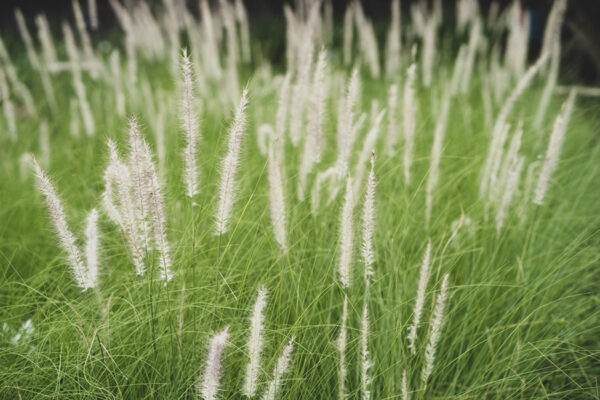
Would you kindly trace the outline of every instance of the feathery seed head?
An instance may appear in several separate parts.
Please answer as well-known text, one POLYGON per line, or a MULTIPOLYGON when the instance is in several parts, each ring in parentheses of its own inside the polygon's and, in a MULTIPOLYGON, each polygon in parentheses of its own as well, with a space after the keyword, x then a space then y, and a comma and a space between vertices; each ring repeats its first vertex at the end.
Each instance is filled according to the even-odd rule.
POLYGON ((263 400, 275 400, 276 397, 281 387, 281 381, 284 375, 289 371, 291 362, 291 357, 294 346, 295 337, 292 337, 288 343, 284 348, 282 352, 277 361, 273 374, 273 376, 264 395, 263 396, 263 400))
POLYGON ((361 325, 361 382, 362 398, 369 400, 371 393, 369 387, 371 380, 369 374, 369 370, 372 365, 372 363, 369 357, 368 344, 369 325, 368 306, 366 302, 364 303, 361 325))
POLYGON ((362 251, 362 255, 365 266, 365 282, 369 285, 369 278, 374 272, 372 268, 375 260, 375 256, 373 246, 373 238, 375 227, 375 195, 376 181, 374 169, 375 159, 374 151, 371 155, 371 168, 366 185, 362 223, 363 236, 362 251))
POLYGON ((260 357, 264 343, 263 335, 264 325, 264 310, 266 306, 266 302, 268 291, 263 285, 259 289, 250 320, 250 334, 247 345, 248 349, 249 359, 246 369, 246 377, 243 389, 244 395, 248 397, 252 397, 256 394, 260 369, 260 357))
POLYGON ((198 175, 196 158, 198 137, 198 118, 194 102, 192 68, 191 61, 185 48, 182 55, 182 79, 180 84, 181 98, 181 106, 180 117, 186 140, 186 146, 184 150, 184 160, 185 168, 184 179, 186 186, 187 196, 191 198, 198 193, 198 175))
POLYGON ((220 235, 227 232, 228 229, 227 224, 229 220, 235 197, 235 176, 238 168, 242 142, 244 136, 246 124, 246 110, 248 102, 248 90, 245 88, 235 114, 234 120, 229 133, 227 153, 222 161, 221 168, 221 178, 216 218, 216 227, 215 234, 220 235))
POLYGON ((436 348, 440 338, 442 325, 448 292, 449 278, 449 274, 445 274, 443 280, 441 288, 436 300, 435 308, 434 308, 429 339, 425 352, 425 365, 422 371, 421 379, 424 384, 427 385, 427 381, 433 370, 434 365, 436 348))
POLYGON ((207 358, 205 363, 204 372, 200 381, 197 386, 198 391, 201 397, 205 400, 216 400, 218 391, 219 391, 223 353, 229 337, 228 327, 227 327, 212 337, 209 342, 209 348, 207 358))
POLYGON ((564 140, 569 120, 575 103, 576 95, 576 91, 572 90, 562 107, 562 109, 555 122, 541 170, 536 188, 533 203, 539 205, 543 204, 544 198, 550 183, 551 176, 558 164, 560 158, 560 154, 564 140))
POLYGON ((415 304, 413 316, 413 323, 409 328, 409 332, 408 336, 409 342, 409 348, 412 354, 416 354, 416 347, 417 331, 420 324, 425 298, 425 294, 429 277, 430 269, 431 245, 431 240, 428 240, 427 247, 424 254, 420 272, 417 294, 415 304))
POLYGON ((340 253, 338 267, 339 265, 339 278, 342 285, 347 288, 351 286, 351 274, 353 245, 353 219, 354 201, 352 187, 352 178, 348 177, 346 181, 346 193, 342 210, 340 225, 340 253))
POLYGON ((77 285, 85 291, 89 288, 94 287, 96 282, 89 277, 87 268, 84 264, 74 235, 71 231, 66 219, 66 215, 61 202, 52 183, 49 178, 39 165, 35 157, 32 156, 32 161, 39 188, 45 198, 50 217, 56 231, 61 246, 67 254, 67 258, 72 270, 77 285))

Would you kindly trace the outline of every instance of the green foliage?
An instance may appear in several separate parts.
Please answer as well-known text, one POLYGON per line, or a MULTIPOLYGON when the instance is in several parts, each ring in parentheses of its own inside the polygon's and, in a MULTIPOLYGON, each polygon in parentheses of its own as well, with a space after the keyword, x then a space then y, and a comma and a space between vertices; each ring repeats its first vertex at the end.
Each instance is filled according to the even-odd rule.
MULTIPOLYGON (((324 399, 337 397, 338 354, 335 346, 342 309, 342 290, 336 281, 338 228, 341 197, 315 215, 310 212, 310 201, 296 202, 297 152, 287 143, 285 163, 289 217, 289 252, 281 254, 272 234, 269 216, 265 158, 258 151, 255 134, 259 116, 272 121, 277 107, 273 89, 258 90, 256 81, 250 83, 249 130, 244 146, 238 196, 229 233, 220 238, 213 235, 218 168, 232 111, 208 104, 201 116, 200 191, 193 209, 184 194, 181 154, 184 143, 173 98, 154 98, 158 106, 167 108, 166 155, 162 174, 175 279, 165 287, 158 279, 156 262, 144 277, 135 276, 121 232, 101 216, 101 277, 99 290, 82 293, 74 284, 31 176, 20 177, 19 157, 25 152, 39 153, 38 134, 40 118, 21 118, 18 122, 19 140, 14 144, 3 134, 0 145, 0 322, 7 324, 0 337, 0 398, 136 398, 191 398, 205 358, 208 336, 229 324, 232 336, 223 361, 222 398, 240 398, 247 355, 248 317, 258 288, 263 284, 269 289, 261 392, 281 351, 291 336, 297 336, 292 371, 287 376, 282 397, 292 399, 324 399), (36 328, 28 340, 11 343, 14 332, 29 318, 36 328), (183 312, 180 316, 180 298, 185 284, 183 312), (184 320, 181 336, 177 333, 180 317, 184 320)), ((467 95, 453 99, 429 233, 424 228, 424 189, 436 116, 431 107, 431 91, 419 89, 420 114, 418 120, 413 183, 403 184, 401 152, 388 158, 379 139, 376 164, 377 186, 376 262, 369 302, 371 320, 372 390, 374 398, 399 398, 402 369, 407 368, 413 398, 460 399, 598 399, 600 368, 600 201, 600 163, 598 102, 581 99, 572 118, 560 162, 544 206, 527 205, 528 215, 523 224, 515 217, 515 202, 502 232, 497 236, 493 218, 486 219, 478 194, 480 170, 488 149, 490 128, 485 125, 479 85, 476 81, 467 95), (420 325, 416 357, 408 353, 406 336, 412 313, 422 254, 428 238, 433 242, 432 268, 423 320, 428 322, 444 272, 451 275, 450 297, 433 373, 425 391, 420 380, 428 323, 420 325), (462 217, 464 224, 458 231, 453 223, 462 217)), ((97 125, 96 137, 69 137, 68 100, 72 95, 67 76, 59 76, 55 82, 60 112, 49 116, 51 159, 47 171, 56 184, 75 232, 81 237, 86 211, 99 205, 103 169, 107 162, 106 137, 112 137, 123 145, 127 119, 111 110, 112 88, 86 80, 97 125)), ((363 298, 362 268, 357 251, 353 268, 354 286, 349 290, 348 379, 346 386, 351 398, 359 398, 359 330, 363 298)), ((517 114, 525 119, 523 153, 529 162, 543 154, 560 101, 553 103, 542 132, 535 132, 531 125, 541 90, 538 84, 518 103, 517 114)), ((140 81, 172 93, 173 81, 166 71, 150 64, 141 66, 140 81)), ((335 157, 335 106, 329 101, 326 117, 326 153, 318 169, 329 166, 335 157)), ((387 85, 366 80, 361 108, 367 111, 373 98, 386 105, 387 85)), ((138 113, 146 138, 154 144, 155 128, 147 108, 128 99, 128 112, 138 113)), ((34 93, 44 111, 43 97, 34 83, 34 93)))

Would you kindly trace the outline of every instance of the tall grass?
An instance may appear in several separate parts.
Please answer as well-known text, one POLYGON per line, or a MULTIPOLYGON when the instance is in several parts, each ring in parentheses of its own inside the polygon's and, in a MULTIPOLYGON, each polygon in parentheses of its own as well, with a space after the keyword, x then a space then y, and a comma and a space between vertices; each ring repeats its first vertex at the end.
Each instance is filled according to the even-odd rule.
POLYGON ((247 398, 500 399, 598 399, 600 367, 600 315, 598 308, 600 249, 600 160, 598 101, 575 90, 568 97, 556 92, 556 54, 564 3, 558 0, 543 49, 532 66, 525 65, 528 44, 525 12, 514 3, 498 18, 483 18, 475 1, 459 0, 456 28, 439 9, 411 3, 409 15, 399 15, 398 1, 392 1, 387 43, 376 42, 381 29, 356 2, 349 6, 330 37, 325 5, 286 6, 286 66, 270 63, 264 39, 240 2, 200 3, 200 18, 176 1, 151 10, 145 3, 127 4, 109 1, 123 31, 101 46, 87 30, 104 25, 95 1, 74 5, 75 29, 65 23, 63 30, 44 17, 16 13, 23 40, 6 36, 0 41, 0 218, 0 398, 247 398))

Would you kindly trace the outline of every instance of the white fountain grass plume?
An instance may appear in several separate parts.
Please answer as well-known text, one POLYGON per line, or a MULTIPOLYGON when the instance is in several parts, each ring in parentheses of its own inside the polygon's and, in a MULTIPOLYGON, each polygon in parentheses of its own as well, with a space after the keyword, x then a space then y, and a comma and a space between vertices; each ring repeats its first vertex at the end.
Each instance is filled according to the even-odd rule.
POLYGON ((198 192, 197 146, 199 138, 198 132, 199 128, 198 123, 198 118, 194 102, 194 88, 191 62, 186 50, 184 48, 181 60, 181 64, 182 72, 180 85, 181 97, 180 101, 181 105, 180 119, 185 134, 186 146, 184 150, 184 160, 185 168, 184 179, 186 187, 186 193, 188 197, 193 198, 198 192))
POLYGON ((70 62, 72 66, 73 85, 76 95, 87 135, 92 137, 95 133, 95 125, 93 117, 86 93, 86 88, 82 80, 81 67, 81 59, 75 41, 72 30, 69 25, 65 23, 63 26, 63 31, 65 43, 70 62))
POLYGON ((295 64, 297 40, 297 32, 299 23, 296 19, 295 13, 289 5, 285 3, 283 7, 286 24, 286 64, 289 70, 295 64))
POLYGON ((11 57, 7 51, 2 38, 0 38, 0 61, 2 61, 2 66, 14 92, 22 102, 28 114, 36 115, 36 108, 30 91, 26 85, 18 78, 16 68, 12 61, 11 57))
POLYGON ((518 188, 521 174, 524 163, 524 156, 517 156, 506 170, 505 182, 503 184, 503 192, 501 197, 499 200, 499 204, 496 215, 496 229, 498 236, 501 232, 508 209, 518 188))
POLYGON ((417 331, 421 320, 425 298, 425 294, 427 287, 427 283, 429 278, 430 270, 431 244, 431 240, 429 240, 423 257, 423 261, 421 266, 418 287, 413 315, 413 322, 409 329, 408 337, 409 343, 409 348, 412 354, 416 354, 416 347, 417 331))
POLYGON ((457 94, 463 77, 464 71, 464 67, 467 55, 467 45, 462 44, 459 48, 454 64, 452 75, 449 86, 450 93, 453 95, 457 94))
POLYGON ((225 94, 228 95, 225 99, 227 103, 234 103, 237 99, 239 95, 238 72, 237 68, 238 64, 238 55, 239 51, 236 28, 234 11, 232 5, 225 1, 221 0, 219 5, 221 20, 225 29, 227 48, 226 57, 226 80, 223 82, 226 89, 225 94))
POLYGON ((258 289, 258 294, 254 305, 252 314, 250 318, 250 335, 248 339, 247 345, 249 357, 249 361, 246 367, 246 377, 243 389, 244 395, 248 397, 254 397, 256 393, 258 384, 258 380, 260 372, 260 358, 264 345, 263 333, 264 327, 264 312, 267 302, 267 297, 268 291, 263 285, 258 289))
POLYGON ((354 9, 354 15, 357 29, 360 48, 364 61, 366 61, 372 77, 378 78, 380 74, 379 54, 377 41, 375 35, 372 22, 366 17, 360 2, 353 2, 354 9))
POLYGON ((203 35, 205 45, 202 53, 206 55, 204 58, 206 65, 206 69, 209 75, 215 78, 220 78, 222 74, 217 39, 215 36, 215 30, 213 18, 208 1, 206 0, 201 0, 200 5, 203 35))
POLYGON ((66 215, 60 199, 57 194, 53 185, 49 178, 39 165, 35 157, 32 157, 32 161, 39 188, 45 198, 46 203, 50 216, 58 237, 60 245, 67 254, 67 259, 70 265, 77 285, 84 291, 97 285, 97 275, 92 275, 82 260, 80 250, 76 243, 76 239, 70 228, 66 219, 66 215))
POLYGON ((536 181, 542 161, 541 160, 537 160, 529 164, 526 172, 523 192, 521 196, 520 203, 517 212, 520 224, 523 225, 527 218, 527 214, 530 207, 531 202, 533 194, 535 189, 536 181))
POLYGON ((308 37, 301 43, 297 63, 296 80, 292 88, 291 106, 290 121, 290 128, 289 132, 292 145, 295 147, 299 144, 302 138, 302 132, 304 125, 304 120, 306 112, 306 106, 309 95, 310 87, 310 73, 312 66, 314 49, 312 38, 309 34, 308 37))
POLYGON ((80 41, 82 45, 85 56, 87 62, 92 63, 94 67, 91 70, 92 76, 97 76, 98 72, 98 67, 99 63, 96 62, 96 58, 92 47, 91 40, 88 33, 86 29, 85 22, 82 10, 78 0, 72 0, 75 23, 79 36, 80 41))
POLYGON ((480 14, 479 6, 477 0, 458 0, 456 4, 456 31, 460 33, 464 32, 465 29, 469 22, 473 22, 480 14))
POLYGON ((423 35, 423 45, 421 62, 422 70, 422 82, 425 87, 430 87, 432 81, 433 69, 435 61, 436 52, 437 32, 438 23, 436 20, 435 16, 431 15, 426 19, 423 35))
POLYGON ((114 91, 115 101, 115 106, 118 116, 125 116, 125 96, 123 90, 122 73, 120 57, 120 51, 115 49, 111 54, 109 59, 110 69, 112 79, 112 83, 114 91))
POLYGON ((257 129, 257 134, 256 132, 257 139, 257 143, 259 150, 260 154, 264 156, 268 156, 269 150, 272 142, 276 141, 278 140, 273 138, 275 138, 275 132, 273 128, 270 124, 266 123, 260 125, 257 129))
POLYGON ((337 162, 338 174, 342 177, 346 175, 357 132, 353 131, 356 107, 360 100, 361 83, 357 68, 354 68, 351 76, 349 80, 346 98, 344 102, 344 109, 342 121, 337 121, 340 126, 338 130, 338 160, 337 162))
POLYGON ((40 60, 33 44, 33 41, 29 31, 24 17, 20 9, 18 8, 14 10, 17 25, 21 38, 25 44, 27 56, 31 64, 34 69, 39 69, 41 65, 40 60))
POLYGON ((366 166, 368 159, 372 158, 380 131, 381 131, 380 127, 386 111, 382 110, 371 118, 371 127, 364 139, 363 146, 360 152, 354 175, 354 192, 358 194, 365 174, 366 166))
POLYGON ((228 342, 229 334, 229 327, 225 327, 222 331, 216 334, 209 340, 208 353, 201 380, 197 385, 197 390, 200 396, 205 400, 216 400, 218 391, 219 391, 223 353, 228 342))
POLYGON ((323 42, 330 45, 333 43, 334 27, 334 14, 333 5, 331 0, 326 0, 324 3, 322 30, 323 42))
POLYGON ((93 30, 94 30, 98 29, 99 23, 98 16, 97 1, 95 0, 88 0, 87 4, 88 6, 88 10, 90 21, 90 25, 92 29, 93 30))
POLYGON ((426 185, 426 197, 425 220, 426 229, 428 229, 430 222, 433 205, 433 195, 438 183, 442 150, 445 134, 447 127, 447 123, 450 105, 450 95, 448 90, 442 101, 441 110, 437 118, 434 134, 434 140, 431 152, 429 172, 426 185))
POLYGON ((121 161, 118 155, 117 147, 112 139, 108 139, 107 144, 109 151, 109 162, 104 172, 105 190, 102 195, 102 203, 110 219, 116 224, 123 225, 123 219, 118 206, 114 202, 115 193, 114 190, 114 185, 119 183, 117 178, 122 175, 128 175, 129 173, 126 167, 121 161))
POLYGON ((529 29, 530 23, 528 10, 521 7, 518 1, 513 1, 511 5, 506 12, 507 24, 509 31, 504 58, 504 64, 515 77, 521 76, 525 67, 527 57, 529 40, 529 29))
POLYGON ((476 17, 471 27, 471 28, 468 46, 464 61, 464 65, 461 82, 461 91, 463 94, 468 91, 471 80, 475 59, 480 40, 481 32, 481 19, 478 17, 476 17))
POLYGON ((400 4, 399 0, 393 0, 391 4, 391 23, 387 38, 386 47, 386 74, 388 78, 395 80, 400 72, 401 42, 400 10, 400 4))
POLYGON ((130 170, 119 158, 117 151, 116 145, 110 138, 107 143, 109 148, 109 163, 104 174, 105 186, 105 190, 102 196, 102 202, 105 210, 112 221, 120 226, 124 234, 137 275, 142 276, 146 270, 146 266, 143 261, 147 246, 146 239, 141 229, 145 228, 138 223, 138 208, 134 199, 133 186, 130 170), (116 196, 118 199, 118 204, 113 203, 116 196))
POLYGON ((271 222, 275 238, 280 247, 284 253, 287 249, 287 216, 284 189, 284 178, 282 170, 282 165, 276 152, 277 143, 272 143, 269 150, 268 164, 269 197, 271 222))
POLYGON ((502 187, 505 185, 507 178, 508 171, 519 157, 519 151, 521 147, 521 144, 523 132, 523 126, 522 121, 519 121, 516 131, 513 135, 511 140, 507 151, 503 158, 501 165, 501 171, 499 177, 498 184, 494 189, 498 191, 493 192, 493 197, 495 201, 500 197, 498 193, 502 191, 502 187))
POLYGON ((35 21, 37 28, 38 39, 41 44, 42 50, 42 54, 43 62, 47 65, 57 62, 57 57, 52 35, 49 26, 47 18, 44 14, 40 14, 35 17, 35 21))
POLYGON ((317 212, 320 202, 320 197, 321 187, 327 179, 329 182, 329 194, 327 202, 328 205, 336 198, 342 185, 344 178, 348 175, 349 163, 356 138, 365 121, 366 117, 364 113, 359 117, 358 121, 354 124, 355 110, 356 106, 360 98, 360 79, 358 73, 358 69, 354 68, 350 78, 345 98, 341 102, 338 112, 337 140, 338 154, 335 164, 325 170, 320 172, 317 176, 312 190, 311 209, 313 213, 317 212))
POLYGON ((551 52, 556 42, 560 40, 560 35, 565 13, 567 6, 567 0, 555 0, 551 9, 544 32, 541 53, 551 52))
POLYGON ((3 114, 7 122, 8 128, 8 134, 12 142, 16 142, 17 138, 16 119, 15 109, 13 104, 10 98, 10 93, 9 89, 3 69, 0 66, 0 98, 2 101, 3 114))
POLYGON ((495 123, 492 133, 492 138, 485 164, 484 165, 480 184, 479 194, 482 199, 489 194, 489 189, 495 185, 506 138, 506 125, 507 119, 515 104, 518 99, 533 79, 533 78, 546 62, 548 58, 548 53, 541 55, 534 65, 532 65, 522 77, 504 103, 495 123))
POLYGON ((99 216, 98 212, 94 207, 88 214, 86 220, 85 236, 86 240, 85 245, 85 254, 87 266, 87 275, 89 278, 90 282, 98 282, 99 248, 98 218, 99 216))
POLYGON ((375 201, 376 179, 374 170, 375 160, 375 154, 372 152, 371 159, 371 169, 366 184, 365 194, 362 219, 362 243, 361 252, 364 264, 365 281, 368 288, 370 281, 370 277, 374 274, 373 267, 375 260, 375 254, 373 246, 376 214, 375 201))
POLYGON ((557 40, 553 48, 551 55, 550 68, 542 94, 539 102, 534 121, 534 126, 538 133, 542 132, 542 124, 545 118, 547 109, 549 105, 552 95, 555 90, 559 73, 560 61, 560 41, 557 40))
POLYGON ((155 248, 159 252, 160 272, 161 279, 167 282, 172 279, 170 248, 166 233, 166 217, 164 207, 164 202, 156 169, 149 146, 141 134, 136 118, 132 115, 130 119, 129 140, 130 151, 129 158, 129 167, 130 185, 135 201, 135 212, 136 230, 141 238, 135 242, 145 244, 142 248, 148 251, 155 248))
POLYGON ((155 245, 159 252, 160 268, 160 278, 166 282, 172 281, 173 273, 171 269, 171 265, 170 246, 167 238, 166 229, 166 217, 164 207, 164 202, 158 177, 152 158, 148 144, 144 140, 142 143, 146 161, 144 168, 144 174, 147 180, 146 195, 150 209, 149 209, 155 245))
POLYGON ((246 123, 246 110, 248 102, 248 93, 247 88, 245 88, 235 114, 234 120, 229 133, 227 153, 223 159, 221 165, 221 177, 216 218, 216 225, 215 234, 220 235, 226 233, 228 229, 227 224, 229 220, 235 197, 235 178, 239 165, 239 161, 243 138, 245 133, 246 123))
POLYGON ((562 147, 564 141, 568 123, 574 107, 576 96, 576 92, 573 88, 563 106, 561 112, 556 119, 541 169, 537 184, 535 191, 533 203, 538 205, 542 205, 549 186, 551 177, 558 164, 562 147))
POLYGON ((337 340, 337 346, 339 354, 339 371, 338 375, 339 385, 339 400, 345 400, 346 396, 345 391, 345 383, 347 372, 345 357, 345 353, 347 345, 347 328, 348 306, 348 297, 345 293, 344 299, 341 322, 340 327, 340 331, 339 336, 337 340))
POLYGON ((547 77, 546 84, 542 93, 534 121, 534 126, 539 132, 545 117, 550 100, 556 86, 560 65, 560 59, 561 49, 560 36, 565 13, 567 6, 567 0, 556 0, 553 4, 544 33, 543 43, 541 53, 551 52, 551 59, 550 70, 547 77))
POLYGON ((354 203, 354 199, 352 183, 352 178, 348 177, 346 183, 346 193, 342 210, 340 222, 340 237, 339 252, 340 252, 338 264, 339 277, 342 287, 349 288, 351 284, 351 274, 354 236, 353 219, 354 203))
POLYGON ((403 126, 405 143, 404 144, 404 171, 405 183, 409 184, 411 180, 411 172, 410 174, 414 149, 414 145, 416 124, 416 115, 418 111, 417 102, 415 96, 415 90, 414 88, 416 76, 416 64, 412 62, 407 71, 407 75, 404 88, 403 99, 403 126))
POLYGON ((250 40, 250 31, 247 13, 242 1, 243 0, 235 0, 235 12, 236 18, 239 23, 240 27, 240 36, 241 46, 242 60, 247 63, 250 62, 251 57, 250 40))
POLYGON ((307 131, 306 133, 299 171, 298 196, 300 201, 304 201, 308 175, 311 173, 314 164, 319 162, 321 158, 323 139, 323 124, 325 108, 325 97, 327 92, 326 85, 326 79, 327 54, 324 48, 319 53, 311 87, 308 109, 307 131))
POLYGON ((410 396, 407 377, 406 368, 404 368, 403 371, 402 375, 401 388, 402 400, 410 400, 410 396))
POLYGON ((345 11, 344 15, 343 32, 343 57, 344 65, 349 66, 352 62, 352 47, 353 41, 354 23, 354 16, 353 14, 354 8, 352 4, 348 4, 345 11))
POLYGON ((286 133, 286 127, 288 120, 288 112, 290 96, 291 80, 292 75, 290 71, 287 71, 279 92, 278 104, 276 113, 275 126, 275 138, 277 138, 277 155, 283 159, 286 133))
POLYGON ((449 274, 445 274, 443 280, 441 288, 436 300, 428 343, 425 350, 425 365, 422 370, 421 379, 425 387, 430 376, 433 370, 437 345, 441 336, 441 332, 445 308, 448 294, 449 274))
POLYGON ((150 241, 150 229, 149 219, 150 207, 148 195, 149 193, 149 186, 148 177, 145 173, 145 166, 148 161, 144 149, 144 141, 139 130, 139 127, 135 116, 131 115, 129 121, 128 139, 129 151, 128 167, 132 191, 135 207, 135 216, 137 229, 141 236, 141 242, 145 244, 141 247, 146 251, 151 250, 152 244, 150 241))
POLYGON ((282 352, 277 361, 275 368, 273 372, 273 376, 270 382, 266 391, 263 396, 263 400, 275 400, 276 397, 281 388, 281 381, 284 375, 289 371, 291 362, 291 357, 294 346, 293 341, 294 343, 295 338, 293 336, 288 343, 284 348, 282 352))
POLYGON ((388 94, 388 102, 387 106, 388 112, 388 125, 386 143, 387 151, 387 155, 391 157, 395 154, 395 148, 397 144, 398 140, 398 125, 397 121, 398 95, 398 84, 392 84, 389 89, 388 94))
POLYGON ((361 324, 361 385, 362 399, 368 400, 372 396, 369 387, 371 380, 369 373, 369 368, 373 365, 369 358, 368 343, 369 326, 368 305, 366 301, 364 302, 361 324))

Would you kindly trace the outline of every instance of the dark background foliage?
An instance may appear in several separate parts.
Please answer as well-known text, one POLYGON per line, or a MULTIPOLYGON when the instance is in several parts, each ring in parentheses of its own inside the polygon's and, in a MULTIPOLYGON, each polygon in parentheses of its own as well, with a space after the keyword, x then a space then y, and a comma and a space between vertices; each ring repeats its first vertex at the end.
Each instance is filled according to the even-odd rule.
MULTIPOLYGON (((562 37, 563 46, 562 55, 562 70, 567 79, 589 84, 600 84, 600 8, 600 0, 569 0, 562 37)), ((33 17, 39 13, 45 13, 51 21, 55 34, 59 34, 58 29, 62 20, 73 18, 71 0, 0 0, 0 32, 4 35, 16 35, 16 29, 13 10, 19 7, 33 26, 33 17)), ((282 11, 285 1, 277 0, 244 0, 252 23, 252 29, 270 33, 277 32, 282 33, 277 35, 269 35, 270 40, 282 40, 284 24, 282 11)), ((521 0, 522 6, 531 10, 531 31, 530 58, 537 57, 544 26, 554 0, 521 0)), ((389 18, 389 0, 363 1, 365 12, 377 23, 385 24, 389 18)), ((101 30, 98 34, 118 28, 114 14, 107 0, 97 0, 101 30)), ((340 20, 349 1, 332 0, 336 22, 340 20)), ((446 22, 451 24, 451 18, 446 17, 455 13, 455 0, 442 0, 446 22)), ((485 15, 489 7, 491 0, 480 0, 479 3, 485 15)), ((409 0, 401 0, 404 17, 408 15, 409 0)), ((197 10, 198 0, 187 0, 188 6, 191 10, 197 10)), ((160 7, 162 0, 146 0, 154 6, 160 7)), ((511 0, 499 0, 502 7, 510 4, 511 0)), ((80 0, 85 12, 87 0, 80 0)), ((129 3, 143 0, 120 0, 129 3)), ((276 45, 270 48, 282 48, 276 45)))

